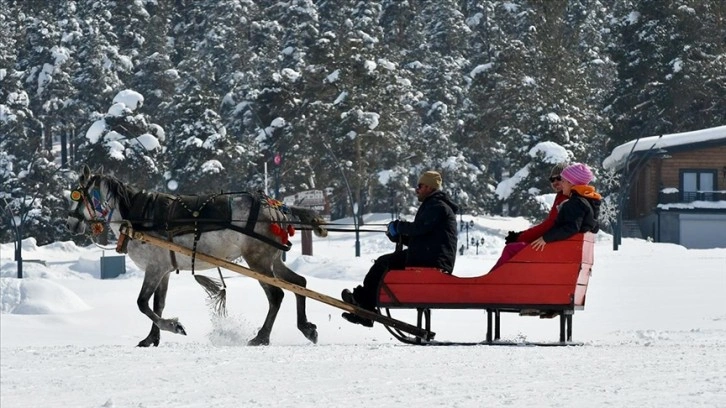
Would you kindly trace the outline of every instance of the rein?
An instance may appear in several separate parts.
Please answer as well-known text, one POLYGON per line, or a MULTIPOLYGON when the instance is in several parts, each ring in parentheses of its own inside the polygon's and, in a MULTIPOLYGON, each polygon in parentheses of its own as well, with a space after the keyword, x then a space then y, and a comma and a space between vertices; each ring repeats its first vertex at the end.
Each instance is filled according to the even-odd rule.
MULTIPOLYGON (((111 221, 115 209, 109 207, 108 198, 102 200, 100 188, 96 186, 89 190, 80 185, 79 188, 71 192, 71 199, 85 208, 93 217, 89 222, 94 237, 102 234, 110 223, 121 223, 125 221, 111 221)), ((289 250, 289 245, 280 245, 264 236, 254 233, 253 228, 255 223, 279 224, 279 221, 258 219, 257 214, 260 208, 260 203, 253 199, 253 218, 244 220, 229 219, 225 223, 232 229, 255 237, 282 250, 289 250), (234 222, 246 222, 244 229, 228 225, 234 222)), ((219 224, 221 220, 202 218, 198 217, 200 209, 189 209, 191 218, 174 219, 178 223, 186 222, 194 225, 195 245, 200 233, 198 226, 206 224, 219 224)), ((358 226, 354 223, 328 223, 323 225, 328 232, 373 232, 377 234, 386 230, 363 228, 349 228, 358 226), (336 225, 343 228, 335 228, 336 225)), ((313 231, 311 222, 292 221, 289 225, 294 225, 296 229, 303 231, 313 231)), ((268 205, 276 207, 285 205, 266 196, 268 205)), ((134 223, 152 223, 156 220, 144 218, 130 220, 134 223)), ((245 194, 249 192, 224 192, 213 196, 245 194)), ((366 226, 384 227, 388 224, 366 224, 366 226)), ((75 213, 70 215, 82 220, 80 215, 75 213)), ((94 242, 99 248, 106 248, 94 242)), ((277 209, 284 212, 285 208, 277 209)), ((169 239, 173 239, 173 232, 169 239)), ((205 202, 200 208, 204 208, 205 202)))
MULTIPOLYGON (((324 226, 327 231, 334 232, 355 232, 357 229, 347 228, 330 228, 327 226, 354 226, 354 224, 342 223, 327 223, 320 226, 324 226)), ((314 224, 297 221, 291 221, 290 224, 294 225, 296 230, 305 231, 311 231, 315 228, 306 227, 314 224)), ((188 219, 180 219, 177 221, 200 222, 218 222, 218 220, 194 218, 188 219)), ((386 232, 385 230, 375 229, 369 229, 359 228, 358 232, 386 232)), ((278 221, 268 220, 263 220, 257 219, 256 223, 278 223, 278 221)), ((139 220, 135 219, 134 222, 151 222, 154 220, 148 219, 141 219, 139 220)), ((366 224, 366 226, 379 226, 384 227, 388 224, 366 224)), ((248 220, 231 219, 230 222, 247 222, 248 220)), ((120 221, 108 221, 108 223, 123 223, 124 219, 120 221)))

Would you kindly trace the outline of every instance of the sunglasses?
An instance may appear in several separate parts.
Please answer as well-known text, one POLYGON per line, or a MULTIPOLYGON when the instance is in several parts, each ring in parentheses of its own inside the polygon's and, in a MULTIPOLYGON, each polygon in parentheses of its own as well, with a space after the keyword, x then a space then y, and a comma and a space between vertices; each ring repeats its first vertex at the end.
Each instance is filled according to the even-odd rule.
POLYGON ((553 176, 555 177, 550 177, 549 180, 552 184, 553 183, 556 181, 561 181, 562 179, 562 177, 560 176, 553 176))
POLYGON ((418 190, 422 189, 425 185, 423 184, 419 184, 414 188, 417 190, 418 190))

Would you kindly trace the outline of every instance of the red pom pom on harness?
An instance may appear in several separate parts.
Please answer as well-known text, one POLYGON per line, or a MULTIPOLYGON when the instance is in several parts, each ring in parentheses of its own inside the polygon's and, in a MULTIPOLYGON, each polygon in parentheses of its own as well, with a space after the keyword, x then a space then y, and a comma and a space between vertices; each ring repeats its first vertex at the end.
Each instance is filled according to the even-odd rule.
POLYGON ((282 244, 285 245, 288 243, 288 235, 287 231, 282 228, 279 224, 273 223, 271 224, 270 225, 270 231, 275 235, 279 237, 282 244))

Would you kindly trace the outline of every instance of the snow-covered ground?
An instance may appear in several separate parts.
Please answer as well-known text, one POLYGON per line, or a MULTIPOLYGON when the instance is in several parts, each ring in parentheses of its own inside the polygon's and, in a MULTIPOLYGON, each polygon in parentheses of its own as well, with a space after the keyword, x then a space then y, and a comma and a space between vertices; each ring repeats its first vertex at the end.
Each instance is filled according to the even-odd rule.
MULTIPOLYGON (((12 243, 0 246, 1 301, 0 330, 0 405, 4 407, 389 407, 432 406, 461 407, 726 407, 726 249, 687 250, 681 246, 626 239, 618 251, 613 251, 611 236, 599 234, 586 308, 574 316, 574 340, 585 343, 576 347, 411 346, 399 344, 378 324, 372 330, 343 321, 339 310, 309 299, 308 318, 318 326, 319 343, 312 346, 295 327, 294 295, 287 293, 268 347, 245 346, 261 324, 267 307, 263 292, 255 281, 226 270, 230 316, 215 319, 206 305, 204 293, 187 271, 172 276, 165 316, 177 316, 186 327, 187 337, 164 332, 159 348, 140 349, 133 346, 149 332, 150 321, 137 310, 136 301, 143 274, 127 259, 127 273, 113 280, 99 280, 99 259, 104 251, 96 247, 80 248, 68 242, 37 247, 31 239, 24 242, 24 259, 42 259, 48 264, 24 263, 25 280, 17 280, 12 243)), ((381 233, 361 233, 362 257, 354 257, 354 234, 332 233, 328 239, 314 239, 314 256, 300 256, 299 234, 286 263, 308 278, 308 288, 335 297, 361 280, 374 258, 394 248, 381 233)), ((484 238, 485 246, 471 248, 457 259, 455 274, 473 276, 488 270, 498 256, 507 230, 522 230, 528 223, 521 219, 464 216, 476 222, 468 237, 484 238)), ((437 340, 483 341, 485 333, 484 311, 433 311, 437 340)), ((559 321, 504 314, 502 338, 520 341, 556 341, 559 321)), ((385 223, 385 215, 369 216, 368 223, 385 223)), ((397 315, 413 324, 412 315, 397 315)), ((460 234, 460 244, 466 239, 466 230, 460 234)), ((217 271, 204 272, 213 278, 217 271)))

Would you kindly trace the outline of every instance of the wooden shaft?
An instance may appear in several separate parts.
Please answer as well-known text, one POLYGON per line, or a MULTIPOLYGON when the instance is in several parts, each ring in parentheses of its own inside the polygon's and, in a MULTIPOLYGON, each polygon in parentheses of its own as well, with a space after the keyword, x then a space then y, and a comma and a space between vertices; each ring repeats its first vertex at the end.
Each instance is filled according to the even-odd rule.
POLYGON ((126 235, 133 239, 139 240, 156 246, 189 256, 194 256, 199 260, 215 265, 252 278, 267 284, 291 291, 296 294, 301 295, 378 322, 387 326, 394 327, 402 331, 427 340, 433 339, 435 333, 426 330, 386 316, 349 304, 337 299, 289 282, 262 274, 232 262, 199 252, 194 253, 191 249, 160 238, 136 231, 127 225, 122 225, 120 230, 122 235, 126 235))

